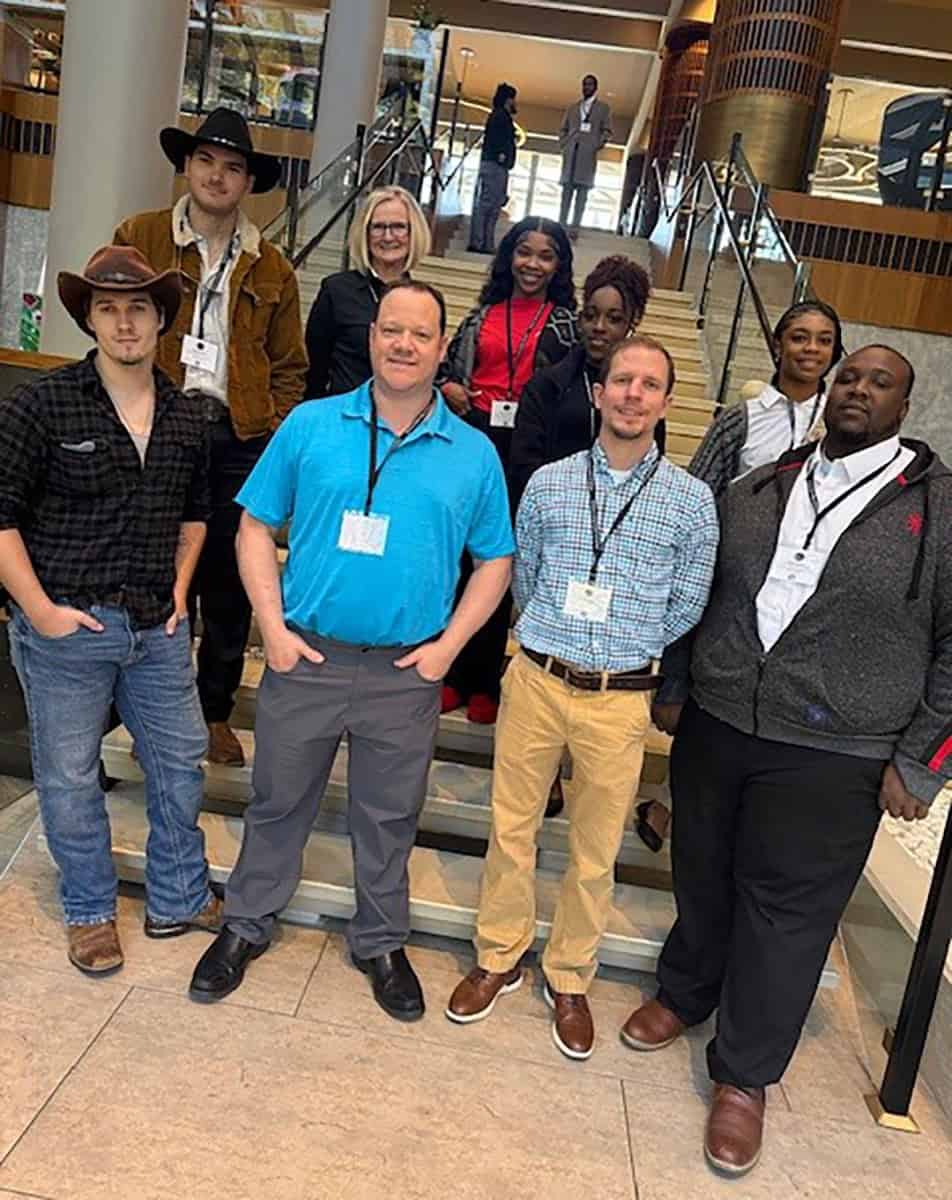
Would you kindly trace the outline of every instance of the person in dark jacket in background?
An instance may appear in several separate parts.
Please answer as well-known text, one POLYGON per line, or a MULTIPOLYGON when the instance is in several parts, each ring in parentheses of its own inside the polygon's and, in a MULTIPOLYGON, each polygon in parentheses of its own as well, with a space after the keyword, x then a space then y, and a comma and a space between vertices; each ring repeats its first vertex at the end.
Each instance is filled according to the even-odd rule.
MULTIPOLYGON (((632 333, 642 320, 650 292, 650 281, 646 272, 632 260, 618 254, 601 260, 583 283, 583 305, 578 321, 581 341, 558 363, 535 372, 523 392, 517 412, 509 460, 509 484, 515 509, 531 474, 539 467, 591 447, 597 436, 601 421, 592 399, 592 385, 597 381, 604 360, 611 347, 632 333)), ((664 447, 664 420, 659 421, 654 438, 661 452, 664 447)))
POLYGON ((705 1142, 706 1159, 717 1169, 737 1177, 756 1165, 762 1146, 766 1088, 780 1081, 800 1038, 837 926, 869 855, 883 812, 909 821, 921 819, 952 774, 952 474, 925 443, 899 437, 914 382, 913 366, 895 349, 873 344, 845 358, 828 393, 823 442, 796 447, 729 486, 721 500, 721 539, 710 603, 695 635, 690 659, 666 649, 658 698, 676 729, 670 764, 675 816, 672 857, 678 917, 659 959, 657 997, 635 1010, 622 1030, 622 1040, 638 1051, 658 1051, 717 1010, 716 1033, 706 1052, 714 1089, 705 1142))
POLYGON ((429 226, 413 195, 400 186, 386 186, 372 190, 354 217, 349 236, 349 253, 355 268, 326 276, 308 316, 305 339, 309 362, 304 399, 347 393, 362 385, 372 374, 369 351, 369 329, 376 316, 380 297, 388 284, 410 276, 417 264, 430 250, 429 226))
POLYGON ((516 111, 517 90, 507 83, 501 83, 494 94, 491 113, 486 122, 480 165, 475 193, 468 251, 492 254, 495 248, 495 227, 501 210, 507 199, 509 173, 515 165, 516 147, 515 127, 512 116, 516 111))

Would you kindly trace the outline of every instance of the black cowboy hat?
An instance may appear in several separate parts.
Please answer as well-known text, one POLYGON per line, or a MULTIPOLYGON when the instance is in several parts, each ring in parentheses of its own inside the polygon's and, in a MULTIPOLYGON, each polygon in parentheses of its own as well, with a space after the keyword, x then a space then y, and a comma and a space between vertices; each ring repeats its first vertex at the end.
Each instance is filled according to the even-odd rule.
POLYGON ((281 160, 275 156, 255 151, 251 139, 246 121, 239 112, 220 106, 211 112, 193 134, 175 127, 167 127, 161 130, 159 140, 164 153, 179 172, 183 171, 185 158, 191 155, 199 144, 219 145, 239 152, 247 159, 249 173, 255 178, 251 191, 259 194, 269 191, 278 183, 281 171, 281 160))

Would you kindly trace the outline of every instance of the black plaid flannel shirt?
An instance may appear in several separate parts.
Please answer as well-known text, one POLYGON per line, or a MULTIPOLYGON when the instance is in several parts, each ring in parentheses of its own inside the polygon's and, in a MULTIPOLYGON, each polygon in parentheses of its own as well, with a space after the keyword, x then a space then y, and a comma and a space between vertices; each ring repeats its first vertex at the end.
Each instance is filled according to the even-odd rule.
POLYGON ((18 529, 39 579, 50 598, 84 608, 96 602, 126 607, 133 627, 148 628, 160 624, 172 611, 176 550, 182 522, 207 521, 210 510, 208 470, 208 428, 202 410, 177 389, 161 371, 155 370, 155 415, 144 469, 132 440, 119 419, 95 367, 93 350, 84 360, 55 371, 15 390, 0 402, 0 529, 18 529))

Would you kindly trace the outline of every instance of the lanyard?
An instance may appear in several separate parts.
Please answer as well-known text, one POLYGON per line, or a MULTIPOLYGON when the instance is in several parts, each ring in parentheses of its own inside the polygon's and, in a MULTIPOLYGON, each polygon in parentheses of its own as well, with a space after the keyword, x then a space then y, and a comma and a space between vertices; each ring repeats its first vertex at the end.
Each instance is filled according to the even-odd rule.
POLYGON ((583 376, 589 405, 590 427, 591 442, 593 445, 596 437, 596 410, 590 381, 583 365, 583 376))
POLYGON ((544 299, 523 335, 514 356, 512 341, 511 298, 506 298, 506 323, 508 375, 509 381, 507 398, 510 402, 514 400, 514 380, 519 361, 524 353, 530 337, 543 315, 548 305, 548 301, 544 299))
POLYGON ((591 522, 593 559, 589 574, 589 584, 595 584, 598 567, 610 537, 615 533, 653 478, 661 463, 660 454, 639 488, 629 499, 618 514, 603 539, 600 532, 601 524, 597 505, 593 454, 590 450, 588 461, 588 481, 591 522))
MULTIPOLYGON (((797 446, 796 423, 794 402, 788 399, 788 413, 791 435, 790 451, 797 446)), ((815 424, 820 405, 822 398, 822 391, 815 398, 810 420, 806 428, 807 435, 815 424)))
POLYGON ((371 383, 370 394, 371 417, 370 428, 370 440, 367 495, 363 514, 370 515, 374 490, 384 467, 394 451, 413 433, 426 418, 433 403, 432 396, 403 433, 395 437, 379 465, 377 461, 377 443, 378 439, 377 418, 377 410, 371 383))
POLYGON ((819 504, 814 477, 817 469, 815 462, 807 474, 807 488, 809 500, 814 513, 814 521, 811 529, 804 543, 803 549, 808 550, 819 525, 824 518, 839 505, 882 474, 894 463, 901 453, 900 446, 890 460, 867 475, 838 496, 821 510, 819 504))
POLYGON ((219 288, 233 256, 237 235, 233 235, 212 279, 206 283, 200 285, 201 297, 199 312, 199 329, 198 334, 199 340, 204 340, 204 328, 205 318, 212 301, 219 292, 219 288))

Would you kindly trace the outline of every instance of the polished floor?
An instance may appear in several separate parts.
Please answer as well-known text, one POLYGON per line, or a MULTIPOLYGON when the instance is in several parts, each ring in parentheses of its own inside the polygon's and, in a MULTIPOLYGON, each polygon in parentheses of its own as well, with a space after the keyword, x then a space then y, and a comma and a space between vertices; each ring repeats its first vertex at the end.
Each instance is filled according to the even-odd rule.
POLYGON ((950 1200, 952 1131, 926 1094, 915 1105, 923 1136, 882 1132, 871 1123, 862 1097, 872 1090, 850 984, 820 994, 796 1060, 769 1099, 766 1149, 759 1169, 744 1181, 722 1181, 705 1168, 700 1149, 705 1112, 704 1028, 656 1055, 637 1055, 619 1044, 616 1030, 651 979, 606 971, 595 983, 591 998, 599 1035, 595 1055, 585 1065, 565 1061, 553 1044, 538 979, 500 1003, 492 1019, 465 1029, 446 1022, 441 1008, 471 956, 464 944, 418 937, 410 947, 430 1007, 423 1022, 407 1027, 389 1020, 372 1002, 365 979, 347 963, 339 926, 312 930, 283 926, 276 946, 251 967, 244 987, 212 1008, 189 1003, 184 993, 191 967, 208 940, 199 933, 162 944, 143 938, 141 896, 122 896, 120 929, 128 961, 110 980, 88 981, 67 963, 55 896, 55 876, 34 821, 34 799, 27 793, 0 813, 0 951, 0 1198, 169 1200, 202 1195, 244 1200, 530 1200, 705 1200, 722 1195, 768 1199, 950 1200))

